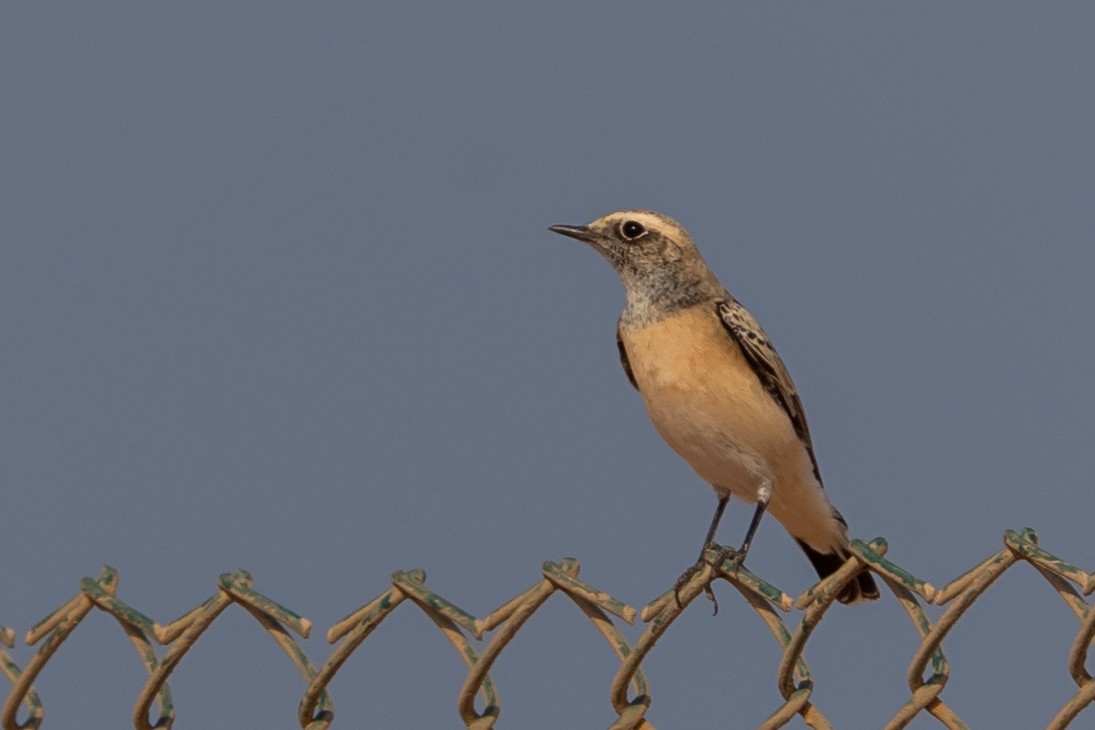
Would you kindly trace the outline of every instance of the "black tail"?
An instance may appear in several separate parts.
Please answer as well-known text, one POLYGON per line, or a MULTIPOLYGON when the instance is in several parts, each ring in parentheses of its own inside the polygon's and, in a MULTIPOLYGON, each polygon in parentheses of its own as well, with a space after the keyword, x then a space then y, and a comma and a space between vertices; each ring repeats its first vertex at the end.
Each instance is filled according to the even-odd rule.
MULTIPOLYGON (((865 600, 873 600, 879 598, 879 591, 870 572, 864 569, 857 576, 855 580, 847 584, 837 597, 838 602, 845 604, 853 604, 865 600)), ((846 561, 849 556, 842 556, 836 553, 823 554, 815 550, 803 541, 795 539, 805 553, 821 578, 825 578, 837 571, 846 561)))

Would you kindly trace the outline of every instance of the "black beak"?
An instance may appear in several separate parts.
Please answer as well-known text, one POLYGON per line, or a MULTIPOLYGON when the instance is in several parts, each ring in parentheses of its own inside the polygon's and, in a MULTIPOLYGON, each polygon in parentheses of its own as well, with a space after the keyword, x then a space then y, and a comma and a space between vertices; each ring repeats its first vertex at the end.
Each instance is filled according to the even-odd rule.
POLYGON ((594 235, 587 226, 553 225, 547 230, 588 243, 594 239, 594 235))

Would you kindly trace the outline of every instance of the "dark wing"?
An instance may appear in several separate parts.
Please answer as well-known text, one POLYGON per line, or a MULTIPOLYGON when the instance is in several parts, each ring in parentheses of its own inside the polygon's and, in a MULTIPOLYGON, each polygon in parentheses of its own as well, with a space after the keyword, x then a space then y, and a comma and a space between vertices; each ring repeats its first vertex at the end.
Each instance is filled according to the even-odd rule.
POLYGON ((616 343, 622 367, 628 379, 634 388, 637 390, 638 386, 633 373, 626 350, 620 335, 619 323, 616 332, 616 343))
POLYGON ((728 294, 726 299, 716 301, 717 313, 723 326, 737 344, 765 388, 788 415, 797 435, 807 449, 814 467, 815 476, 820 484, 821 479, 804 410, 788 371, 763 330, 750 313, 738 302, 728 294))

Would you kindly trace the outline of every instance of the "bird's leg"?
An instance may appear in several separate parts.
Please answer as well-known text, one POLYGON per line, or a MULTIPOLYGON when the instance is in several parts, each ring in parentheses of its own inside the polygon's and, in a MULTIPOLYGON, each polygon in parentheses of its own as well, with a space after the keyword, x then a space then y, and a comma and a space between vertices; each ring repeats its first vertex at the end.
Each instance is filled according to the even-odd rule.
MULTIPOLYGON (((717 565, 728 559, 738 566, 742 566, 771 497, 771 486, 767 479, 757 492, 757 505, 741 547, 737 550, 717 545, 714 541, 714 535, 727 503, 729 499, 728 495, 720 498, 714 517, 710 526, 700 555, 695 565, 689 568, 676 582, 674 590, 678 606, 680 606, 679 591, 702 567, 705 561, 706 550, 710 547, 718 548, 717 565)), ((718 613, 718 604, 709 583, 704 589, 708 598, 714 605, 714 614, 718 613)))
POLYGON ((771 496, 771 485, 766 482, 758 491, 758 497, 757 506, 743 542, 741 546, 732 557, 733 562, 739 566, 743 564, 754 536, 759 526, 759 524, 765 512, 771 496))
MULTIPOLYGON (((714 544, 714 537, 718 526, 729 500, 729 494, 719 497, 715 513, 711 522, 698 558, 695 564, 686 570, 677 580, 674 586, 674 596, 679 609, 681 605, 679 593, 682 587, 689 582, 694 575, 701 569, 705 561, 705 554, 707 549, 714 544)), ((715 605, 715 612, 717 615, 718 605, 709 583, 705 588, 705 594, 715 605)))
POLYGON ((702 561, 707 548, 714 543, 714 537, 729 500, 729 494, 719 498, 716 510, 708 529, 703 546, 698 560, 702 561))
POLYGON ((770 482, 766 480, 757 491, 757 505, 741 547, 737 549, 715 545, 719 549, 716 564, 720 564, 724 561, 729 560, 735 565, 742 566, 749 550, 753 539, 770 500, 771 494, 770 482))

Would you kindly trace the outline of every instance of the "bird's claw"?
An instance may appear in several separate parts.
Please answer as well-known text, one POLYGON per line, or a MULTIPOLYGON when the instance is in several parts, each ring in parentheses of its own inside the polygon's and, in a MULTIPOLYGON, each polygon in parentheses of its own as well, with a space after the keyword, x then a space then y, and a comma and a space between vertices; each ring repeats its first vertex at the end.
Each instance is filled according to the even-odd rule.
MULTIPOLYGON (((679 593, 705 565, 719 566, 728 561, 737 567, 742 567, 746 555, 742 551, 712 543, 705 548, 704 552, 694 564, 684 571, 674 584, 674 596, 678 609, 683 608, 679 593), (716 551, 716 555, 714 561, 707 561, 707 549, 712 549, 716 551)), ((704 594, 713 604, 713 615, 717 615, 719 606, 711 585, 714 573, 704 586, 704 594)))
POLYGON ((702 569, 704 562, 703 557, 684 571, 675 582, 673 590, 674 594, 674 598, 678 609, 682 609, 683 607, 680 597, 680 592, 683 587, 689 583, 696 573, 702 569))
MULTIPOLYGON (((673 588, 674 598, 678 609, 683 609, 683 605, 680 597, 680 592, 693 578, 696 574, 702 570, 707 562, 704 555, 702 555, 694 564, 684 571, 676 581, 673 588)), ((718 603, 711 587, 709 578, 703 589, 706 596, 714 605, 714 614, 718 613, 718 603)))
POLYGON ((715 546, 717 551, 717 556, 714 562, 716 566, 722 565, 724 562, 729 561, 735 566, 739 568, 743 566, 746 555, 746 553, 733 548, 721 546, 715 546))

